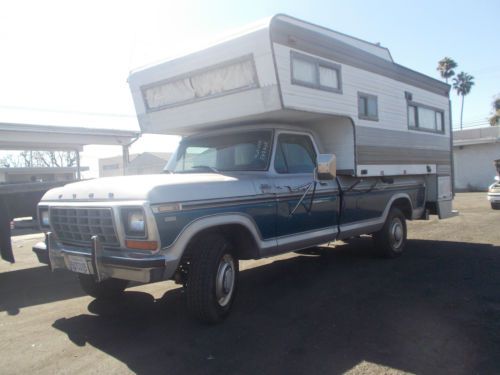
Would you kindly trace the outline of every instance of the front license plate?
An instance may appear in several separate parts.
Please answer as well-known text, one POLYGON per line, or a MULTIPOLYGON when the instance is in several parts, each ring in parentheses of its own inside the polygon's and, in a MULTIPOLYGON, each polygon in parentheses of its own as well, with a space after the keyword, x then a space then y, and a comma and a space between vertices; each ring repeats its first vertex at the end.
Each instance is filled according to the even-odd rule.
POLYGON ((67 260, 68 268, 72 271, 74 272, 86 274, 90 274, 90 272, 86 259, 82 257, 68 255, 67 260))

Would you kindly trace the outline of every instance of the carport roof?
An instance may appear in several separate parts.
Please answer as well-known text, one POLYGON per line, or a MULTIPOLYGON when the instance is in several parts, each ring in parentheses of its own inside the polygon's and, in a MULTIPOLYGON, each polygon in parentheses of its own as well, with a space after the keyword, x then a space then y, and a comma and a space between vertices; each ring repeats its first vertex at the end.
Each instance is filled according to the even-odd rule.
POLYGON ((96 144, 101 145, 124 145, 129 143, 140 135, 139 131, 109 129, 76 127, 47 125, 40 125, 17 123, 6 123, 0 122, 0 149, 7 150, 75 150, 81 151, 84 145, 96 144))

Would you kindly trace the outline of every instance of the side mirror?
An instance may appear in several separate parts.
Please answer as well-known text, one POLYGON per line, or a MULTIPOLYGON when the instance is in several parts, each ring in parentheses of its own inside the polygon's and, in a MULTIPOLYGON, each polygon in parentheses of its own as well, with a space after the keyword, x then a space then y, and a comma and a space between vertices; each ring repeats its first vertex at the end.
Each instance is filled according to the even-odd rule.
POLYGON ((317 178, 320 180, 328 180, 336 177, 336 156, 333 154, 319 154, 317 158, 317 178))
POLYGON ((495 176, 495 181, 499 181, 500 183, 500 176, 496 175, 498 176, 495 176))

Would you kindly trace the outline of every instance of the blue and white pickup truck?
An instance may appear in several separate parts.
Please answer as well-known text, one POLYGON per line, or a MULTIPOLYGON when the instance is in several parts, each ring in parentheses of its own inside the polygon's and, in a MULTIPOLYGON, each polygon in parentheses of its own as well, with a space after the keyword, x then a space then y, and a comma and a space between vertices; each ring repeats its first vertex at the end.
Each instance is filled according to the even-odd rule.
POLYGON ((47 233, 47 241, 34 247, 40 261, 50 264, 53 269, 62 268, 77 272, 85 292, 95 297, 113 296, 123 291, 129 280, 145 282, 173 279, 186 285, 189 310, 202 319, 216 322, 228 313, 235 295, 238 279, 238 260, 266 257, 363 234, 372 234, 381 255, 392 258, 400 255, 406 244, 406 219, 421 218, 424 212, 425 183, 423 177, 377 178, 364 181, 336 176, 334 155, 319 154, 313 135, 293 127, 269 125, 210 132, 184 139, 168 165, 165 174, 105 178, 74 183, 49 191, 39 204, 40 225, 47 233))
POLYGON ((51 190, 45 194, 38 207, 41 228, 46 232, 46 241, 35 246, 34 250, 41 262, 77 273, 84 291, 97 298, 115 297, 123 291, 131 280, 144 283, 172 279, 184 285, 188 310, 201 321, 216 322, 227 316, 233 304, 238 284, 239 260, 267 257, 365 234, 372 235, 379 255, 391 258, 399 256, 405 248, 407 233, 406 220, 426 219, 430 213, 444 218, 451 215, 452 200, 451 135, 448 85, 395 64, 387 49, 286 16, 279 15, 219 44, 183 57, 133 72, 129 80, 142 132, 177 134, 184 136, 163 174, 104 178, 75 183, 51 190))

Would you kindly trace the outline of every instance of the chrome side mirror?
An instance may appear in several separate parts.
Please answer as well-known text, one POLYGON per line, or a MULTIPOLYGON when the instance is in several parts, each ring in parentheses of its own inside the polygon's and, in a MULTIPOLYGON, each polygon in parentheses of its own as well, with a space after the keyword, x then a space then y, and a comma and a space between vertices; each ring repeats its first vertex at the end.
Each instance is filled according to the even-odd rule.
POLYGON ((336 177, 336 156, 333 154, 319 154, 317 157, 317 176, 318 180, 328 180, 336 177))

